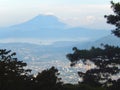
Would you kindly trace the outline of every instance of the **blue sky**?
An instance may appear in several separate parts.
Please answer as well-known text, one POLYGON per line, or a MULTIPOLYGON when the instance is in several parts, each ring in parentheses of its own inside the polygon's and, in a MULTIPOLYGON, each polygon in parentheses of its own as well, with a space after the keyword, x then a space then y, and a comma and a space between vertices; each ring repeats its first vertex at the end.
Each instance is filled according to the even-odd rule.
MULTIPOLYGON (((106 19, 105 21, 104 15, 112 13, 112 11, 110 8, 110 0, 0 0, 0 26, 8 26, 24 22, 40 14, 51 14, 56 16, 63 22, 69 25, 73 26, 77 26, 90 28, 103 29, 110 29, 111 27, 110 25, 106 24, 106 19)), ((112 1, 119 2, 120 0, 114 0, 112 1)))

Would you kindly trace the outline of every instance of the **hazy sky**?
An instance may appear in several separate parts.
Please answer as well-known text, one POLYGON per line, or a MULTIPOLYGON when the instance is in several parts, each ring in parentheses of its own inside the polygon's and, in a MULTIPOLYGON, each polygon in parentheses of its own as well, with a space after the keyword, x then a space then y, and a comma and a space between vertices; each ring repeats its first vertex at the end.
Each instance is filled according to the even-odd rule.
MULTIPOLYGON (((70 25, 75 26, 85 27, 89 28, 106 29, 110 28, 110 26, 106 24, 106 20, 104 17, 104 15, 112 13, 112 11, 110 7, 110 0, 0 0, 0 26, 7 26, 16 24, 24 22, 40 14, 51 14, 56 16, 62 21, 70 25)), ((114 0, 112 1, 119 2, 120 2, 120 0, 114 0)))

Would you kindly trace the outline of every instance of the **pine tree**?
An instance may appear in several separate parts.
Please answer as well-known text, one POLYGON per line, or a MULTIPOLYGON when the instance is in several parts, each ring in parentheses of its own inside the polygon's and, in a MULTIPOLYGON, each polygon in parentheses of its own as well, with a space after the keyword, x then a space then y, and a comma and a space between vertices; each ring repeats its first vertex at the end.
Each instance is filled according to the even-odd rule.
MULTIPOLYGON (((17 57, 16 59, 15 57, 16 53, 15 52, 11 53, 11 50, 1 49, 0 50, 0 90, 14 90, 14 89, 16 90, 15 88, 20 88, 22 86, 21 84, 25 82, 26 80, 30 79, 29 76, 29 74, 31 70, 29 69, 24 69, 24 68, 27 64, 22 61, 18 61, 17 57), (20 84, 20 87, 19 86, 20 84)), ((20 89, 17 89, 18 90, 20 89)))
POLYGON ((115 30, 111 31, 117 36, 120 37, 120 3, 119 2, 117 3, 113 3, 115 2, 111 1, 111 5, 112 3, 111 7, 113 10, 114 14, 106 15, 105 14, 105 18, 107 18, 107 23, 110 24, 114 25, 116 27, 115 30))
MULTIPOLYGON (((82 61, 84 65, 85 63, 86 65, 86 61, 88 60, 92 62, 96 65, 96 67, 88 70, 85 72, 78 72, 78 74, 83 80, 83 81, 79 83, 82 83, 87 84, 95 87, 96 86, 112 87, 108 89, 113 90, 115 87, 118 88, 114 90, 118 90, 120 87, 119 85, 120 79, 116 80, 118 81, 113 80, 112 76, 114 76, 120 73, 120 67, 119 69, 120 63, 120 48, 118 47, 106 45, 101 45, 104 46, 101 48, 97 48, 93 47, 89 50, 80 50, 75 47, 73 49, 74 52, 66 55, 67 57, 71 62, 71 66, 72 66, 76 65, 78 61, 82 61)), ((115 2, 111 1, 111 7, 113 10, 114 14, 112 15, 105 15, 105 18, 107 18, 107 23, 114 25, 115 25, 116 29, 111 32, 115 35, 115 36, 120 37, 120 5, 119 1, 118 3, 113 3, 115 2)))
POLYGON ((76 62, 81 60, 85 65, 87 60, 88 61, 93 62, 96 66, 95 68, 88 70, 84 73, 82 72, 78 72, 79 76, 84 79, 83 80, 82 83, 87 84, 93 86, 104 86, 106 87, 110 85, 111 83, 112 85, 112 78, 110 78, 114 75, 118 74, 120 71, 120 69, 118 67, 120 64, 120 48, 118 47, 111 46, 107 45, 104 45, 103 48, 95 48, 93 47, 89 50, 80 50, 76 49, 72 54, 67 54, 67 58, 70 60, 72 65, 74 65, 78 63, 76 62))

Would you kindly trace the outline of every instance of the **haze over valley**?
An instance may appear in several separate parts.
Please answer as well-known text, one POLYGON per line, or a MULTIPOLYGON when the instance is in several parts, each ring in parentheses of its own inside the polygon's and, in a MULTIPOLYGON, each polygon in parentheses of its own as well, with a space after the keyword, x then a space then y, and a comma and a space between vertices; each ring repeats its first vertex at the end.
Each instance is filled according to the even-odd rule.
POLYGON ((77 83, 78 81, 78 77, 77 73, 79 69, 83 70, 84 72, 87 68, 87 67, 82 65, 82 64, 79 65, 74 68, 70 67, 70 64, 65 55, 71 52, 73 47, 77 47, 80 49, 88 49, 93 46, 98 47, 100 47, 100 43, 113 45, 118 46, 120 46, 119 38, 118 38, 113 35, 111 35, 111 31, 109 30, 99 30, 86 28, 80 27, 72 27, 60 21, 56 16, 50 15, 39 15, 26 22, 8 27, 0 28, 0 48, 5 49, 11 50, 17 53, 17 55, 18 59, 22 60, 28 63, 28 68, 34 69, 33 70, 34 73, 40 71, 41 71, 52 66, 53 66, 57 67, 60 71, 62 79, 67 83, 68 82, 77 83))

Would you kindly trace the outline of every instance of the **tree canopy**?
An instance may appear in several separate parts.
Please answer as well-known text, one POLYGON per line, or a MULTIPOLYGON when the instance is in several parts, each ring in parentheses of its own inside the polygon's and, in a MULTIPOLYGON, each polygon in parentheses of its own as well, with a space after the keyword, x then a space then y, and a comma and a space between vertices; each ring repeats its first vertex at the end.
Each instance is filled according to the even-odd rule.
POLYGON ((26 69, 24 68, 28 65, 22 61, 18 60, 15 56, 16 54, 14 51, 12 54, 11 50, 1 49, 0 50, 0 90, 49 90, 47 89, 52 90, 61 90, 62 86, 62 83, 60 78, 58 78, 59 72, 58 74, 58 70, 54 67, 49 68, 51 69, 44 70, 40 73, 38 73, 36 77, 30 73, 31 71, 30 69, 26 69))
POLYGON ((14 85, 18 85, 16 84, 19 83, 28 79, 28 76, 31 71, 30 69, 24 69, 24 68, 27 64, 22 61, 18 61, 18 59, 14 57, 16 54, 15 52, 11 53, 11 50, 1 49, 0 50, 0 90, 6 90, 4 89, 8 90, 10 88, 14 88, 14 85))
MULTIPOLYGON (((66 56, 71 63, 71 66, 75 66, 76 65, 78 61, 82 61, 84 65, 85 63, 86 65, 86 61, 88 61, 88 60, 94 63, 96 67, 90 69, 85 72, 78 72, 78 74, 83 80, 83 81, 79 83, 81 83, 89 85, 96 87, 96 86, 105 87, 111 90, 115 89, 116 90, 120 89, 120 81, 119 77, 116 77, 117 80, 114 80, 113 77, 120 73, 120 67, 119 69, 120 63, 120 48, 116 46, 104 45, 102 45, 102 48, 97 48, 93 47, 89 50, 83 49, 84 50, 80 50, 75 47, 73 49, 73 53, 67 54, 66 56)), ((115 36, 120 37, 120 3, 114 3, 112 0, 111 3, 111 7, 113 10, 114 14, 106 15, 105 14, 105 18, 107 18, 107 23, 114 25, 116 28, 112 32, 115 36)))
POLYGON ((120 69, 118 67, 120 64, 120 48, 118 47, 106 45, 104 45, 103 48, 95 48, 93 47, 89 50, 81 50, 75 49, 73 53, 71 54, 67 54, 67 58, 71 61, 71 65, 75 65, 79 60, 83 62, 85 65, 87 60, 88 62, 88 60, 94 63, 96 66, 95 68, 88 70, 84 73, 82 72, 78 72, 79 76, 84 79, 83 80, 82 83, 89 84, 93 86, 109 86, 107 85, 112 84, 112 78, 110 78, 114 75, 118 74, 120 71, 120 69))
POLYGON ((105 14, 105 18, 107 18, 107 23, 110 24, 114 25, 116 27, 115 30, 112 31, 112 34, 113 32, 116 36, 120 37, 120 3, 119 2, 117 3, 113 3, 115 2, 111 1, 111 7, 113 11, 114 14, 106 15, 105 14))

